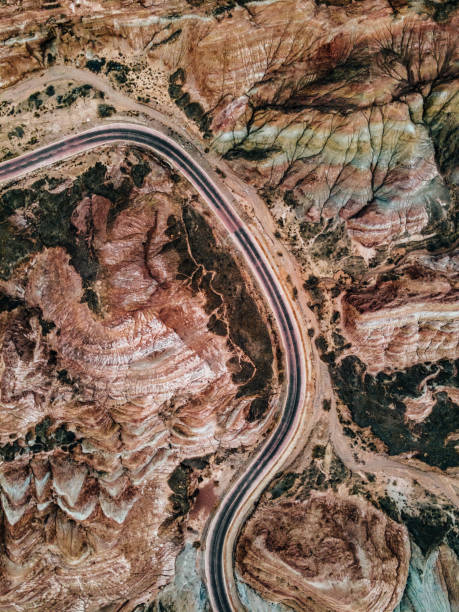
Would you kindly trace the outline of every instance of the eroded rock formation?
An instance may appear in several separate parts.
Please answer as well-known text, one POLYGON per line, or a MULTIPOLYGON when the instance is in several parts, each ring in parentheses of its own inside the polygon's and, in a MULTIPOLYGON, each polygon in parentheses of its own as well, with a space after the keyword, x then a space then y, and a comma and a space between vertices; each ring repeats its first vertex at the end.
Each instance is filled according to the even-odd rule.
POLYGON ((452 28, 454 23, 441 23, 413 16, 395 20, 389 6, 382 3, 360 5, 318 6, 313 3, 284 2, 282 12, 275 3, 268 6, 253 5, 248 15, 238 17, 237 27, 227 28, 225 19, 209 31, 202 27, 202 38, 189 55, 185 72, 175 75, 185 83, 184 90, 204 104, 215 137, 214 144, 239 172, 273 199, 280 193, 301 220, 316 223, 341 216, 353 238, 367 248, 381 245, 401 236, 416 235, 427 227, 434 217, 444 217, 452 203, 441 171, 450 170, 454 156, 440 125, 453 123, 457 49, 452 28), (210 67, 205 75, 198 69, 204 61, 210 67), (371 11, 371 24, 363 17, 371 11), (291 14, 291 21, 285 22, 285 13, 291 14), (241 48, 241 37, 249 42, 241 48))
MULTIPOLYGON (((457 569, 457 516, 452 505, 458 463, 457 192, 457 7, 455 2, 273 0, 268 2, 177 0, 165 1, 51 2, 3 0, 0 28, 0 88, 19 83, 17 93, 0 101, 0 155, 5 159, 56 137, 57 113, 67 131, 120 112, 142 113, 150 105, 181 125, 206 151, 222 156, 220 179, 231 172, 257 189, 278 225, 272 236, 295 254, 298 268, 294 287, 291 262, 277 260, 295 299, 304 297, 305 330, 314 341, 322 362, 315 370, 325 394, 315 407, 314 428, 298 465, 279 475, 248 523, 238 548, 239 575, 268 599, 277 599, 301 609, 390 610, 399 602, 408 567, 406 524, 413 547, 408 580, 400 610, 454 605, 458 598, 450 577, 457 569), (53 67, 63 71, 51 87, 21 91, 21 80, 53 67), (329 454, 329 435, 349 469, 329 454), (68 78, 69 67, 84 71, 68 78)), ((5 517, 4 602, 26 607, 45 597, 67 610, 119 602, 150 601, 162 584, 172 583, 174 561, 187 532, 186 565, 198 564, 189 550, 229 480, 226 457, 216 450, 256 444, 268 426, 271 338, 257 322, 251 331, 262 341, 258 351, 238 323, 254 317, 245 292, 247 277, 221 274, 230 263, 222 249, 215 251, 204 210, 161 164, 147 174, 141 158, 120 156, 105 175, 100 169, 63 183, 53 181, 3 196, 1 329, 2 341, 1 497, 5 517)), ((178 579, 159 601, 206 607, 195 573, 186 590, 178 579)))
POLYGON ((99 153, 104 160, 82 171, 70 163, 69 179, 44 176, 2 192, 4 222, 8 227, 11 247, 2 260, 1 367, 1 450, 0 481, 3 524, 3 546, 0 605, 25 610, 73 609, 79 599, 87 610, 121 601, 146 600, 170 579, 183 539, 181 525, 214 454, 224 448, 249 448, 259 441, 269 423, 269 387, 274 382, 270 333, 251 289, 251 281, 241 272, 236 261, 221 246, 209 223, 213 221, 189 186, 164 165, 127 148, 99 153), (197 455, 207 459, 185 463, 197 455), (222 270, 215 266, 220 259, 226 264, 222 270))
POLYGON ((344 328, 357 350, 373 371, 406 367, 422 362, 444 359, 453 359, 457 356, 459 339, 458 304, 458 254, 432 256, 428 254, 409 256, 406 263, 391 271, 392 279, 378 280, 368 289, 346 295, 343 301, 344 328))
POLYGON ((447 135, 457 130, 456 90, 457 82, 456 14, 452 3, 419 2, 415 7, 406 2, 318 3, 308 0, 283 0, 267 3, 170 2, 160 7, 145 2, 115 3, 110 11, 103 11, 98 3, 64 3, 41 10, 38 2, 28 2, 20 16, 14 2, 9 2, 3 25, 4 44, 0 53, 0 83, 8 86, 30 72, 69 59, 98 74, 103 74, 128 92, 138 90, 143 101, 151 79, 150 66, 162 66, 158 80, 168 79, 150 100, 162 110, 173 101, 191 124, 195 124, 212 147, 226 157, 236 171, 271 198, 282 200, 302 221, 315 224, 340 217, 354 240, 367 247, 379 246, 404 236, 415 236, 446 219, 452 205, 449 184, 455 180, 455 140, 447 135), (127 56, 128 65, 113 58, 113 47, 127 56), (23 35, 24 22, 30 25, 31 34, 23 35), (132 55, 142 60, 133 63, 132 55))
POLYGON ((344 498, 329 491, 328 493, 314 493, 305 501, 283 501, 263 506, 248 523, 240 540, 238 550, 238 567, 249 583, 271 599, 280 600, 302 611, 332 610, 367 611, 377 610, 392 611, 401 597, 407 576, 410 550, 406 531, 364 501, 344 498))

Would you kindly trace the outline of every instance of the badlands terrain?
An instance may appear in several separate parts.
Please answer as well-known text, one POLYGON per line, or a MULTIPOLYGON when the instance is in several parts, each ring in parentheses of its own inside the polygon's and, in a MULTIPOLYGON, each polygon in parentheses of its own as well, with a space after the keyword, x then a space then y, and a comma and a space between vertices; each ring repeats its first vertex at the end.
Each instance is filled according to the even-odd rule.
MULTIPOLYGON (((0 162, 11 163, 19 156, 93 128, 115 124, 145 126, 178 143, 237 214, 271 272, 278 294, 294 323, 303 385, 292 426, 227 528, 225 583, 235 609, 259 612, 453 612, 459 610, 459 451, 458 87, 458 2, 433 0, 0 0, 0 162)), ((3 176, 0 189, 0 608, 4 612, 202 612, 218 608, 208 558, 213 530, 232 488, 255 472, 259 450, 280 432, 292 385, 289 345, 256 265, 252 267, 208 202, 168 156, 119 140, 3 176)))

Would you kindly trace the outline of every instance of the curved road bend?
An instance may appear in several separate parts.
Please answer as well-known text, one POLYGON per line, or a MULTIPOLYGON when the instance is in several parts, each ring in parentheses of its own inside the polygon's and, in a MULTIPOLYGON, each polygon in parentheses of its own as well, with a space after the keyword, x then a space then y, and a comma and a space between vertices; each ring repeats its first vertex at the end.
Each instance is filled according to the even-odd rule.
POLYGON ((235 539, 244 519, 250 510, 254 493, 260 493, 286 452, 297 430, 305 392, 306 370, 299 329, 289 303, 264 254, 218 186, 180 145, 160 132, 140 125, 127 123, 113 123, 91 129, 63 140, 40 148, 0 164, 0 182, 12 179, 31 171, 96 147, 116 142, 125 142, 150 149, 167 159, 187 177, 222 222, 251 267, 276 318, 284 347, 286 359, 288 387, 281 418, 275 430, 265 442, 246 470, 231 487, 221 502, 209 526, 206 542, 205 567, 210 600, 215 612, 229 612, 242 607, 237 597, 234 581, 233 562, 235 539))

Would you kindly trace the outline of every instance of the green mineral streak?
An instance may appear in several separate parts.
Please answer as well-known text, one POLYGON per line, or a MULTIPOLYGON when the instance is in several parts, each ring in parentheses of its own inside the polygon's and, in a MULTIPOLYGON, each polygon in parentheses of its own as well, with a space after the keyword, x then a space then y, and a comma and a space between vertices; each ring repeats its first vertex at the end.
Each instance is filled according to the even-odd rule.
POLYGON ((161 590, 157 598, 152 602, 148 604, 141 604, 134 612, 210 612, 210 607, 207 595, 207 590, 197 570, 197 550, 190 544, 186 544, 184 548, 176 559, 174 580, 161 590))
POLYGON ((291 608, 284 605, 285 604, 269 602, 265 600, 252 588, 238 577, 236 577, 236 584, 241 602, 242 602, 248 611, 255 612, 294 612, 291 608))
POLYGON ((438 556, 438 548, 425 558, 417 545, 412 543, 412 554, 410 562, 409 573, 405 590, 401 602, 393 612, 454 612, 450 604, 447 593, 442 586, 442 579, 437 572, 435 567, 438 556))

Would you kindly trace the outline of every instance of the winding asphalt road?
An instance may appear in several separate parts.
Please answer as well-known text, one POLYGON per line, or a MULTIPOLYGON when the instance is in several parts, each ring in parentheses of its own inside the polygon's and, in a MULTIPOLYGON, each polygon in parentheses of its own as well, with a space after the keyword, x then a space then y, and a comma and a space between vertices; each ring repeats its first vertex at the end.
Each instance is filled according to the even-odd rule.
POLYGON ((0 164, 0 182, 10 180, 36 169, 96 147, 116 142, 130 143, 150 149, 164 157, 187 177, 224 225, 251 268, 276 318, 285 353, 288 384, 281 416, 276 428, 260 449, 245 471, 230 488, 212 518, 206 536, 205 569, 210 601, 215 612, 226 612, 242 608, 236 594, 233 571, 234 546, 237 534, 253 503, 253 498, 268 481, 287 452, 297 430, 305 394, 306 369, 300 333, 288 299, 262 251, 214 180, 199 165, 177 142, 160 132, 144 126, 132 123, 113 123, 97 127, 35 150, 0 164))

